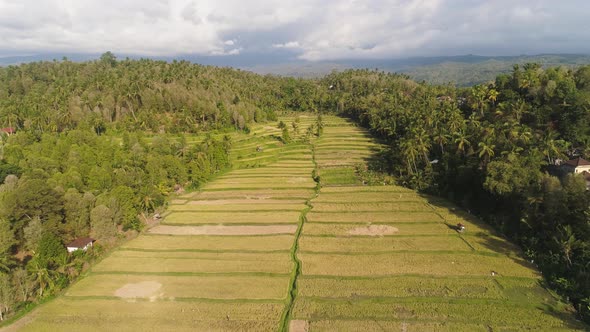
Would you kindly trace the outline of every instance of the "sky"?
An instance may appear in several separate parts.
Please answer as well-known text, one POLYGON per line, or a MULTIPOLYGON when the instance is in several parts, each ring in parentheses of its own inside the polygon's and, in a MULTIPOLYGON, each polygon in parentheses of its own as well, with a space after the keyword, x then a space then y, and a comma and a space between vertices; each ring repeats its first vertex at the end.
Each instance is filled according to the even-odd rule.
POLYGON ((330 61, 346 59, 387 59, 420 56, 436 56, 469 54, 488 55, 510 55, 552 53, 590 53, 590 0, 350 0, 346 1, 326 0, 100 0, 0 0, 0 57, 46 53, 102 53, 109 50, 116 54, 155 56, 173 56, 186 55, 244 57, 255 55, 310 61, 330 61))

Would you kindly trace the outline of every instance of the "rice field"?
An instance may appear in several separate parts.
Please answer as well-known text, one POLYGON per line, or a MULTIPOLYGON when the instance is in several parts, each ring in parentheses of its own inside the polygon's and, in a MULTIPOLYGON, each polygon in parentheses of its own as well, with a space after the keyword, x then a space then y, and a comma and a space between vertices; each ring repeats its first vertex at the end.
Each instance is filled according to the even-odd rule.
MULTIPOLYGON (((324 133, 308 142, 303 133, 316 121, 315 115, 280 117, 292 131, 291 122, 298 121, 299 131, 290 133, 294 143, 284 144, 276 122, 253 126, 250 133, 231 133, 233 146, 230 156, 234 168, 195 191, 172 197, 162 223, 113 251, 60 296, 31 313, 20 326, 22 331, 138 331, 378 331, 561 331, 584 330, 558 299, 541 286, 541 276, 533 264, 527 262, 517 248, 470 214, 443 200, 397 186, 364 186, 355 166, 365 164, 383 148, 365 130, 340 117, 324 116, 324 133), (459 222, 466 226, 465 233, 458 233, 454 227, 459 222), (311 175, 319 175, 319 187, 311 175)), ((201 136, 187 138, 188 142, 199 143, 201 136)))

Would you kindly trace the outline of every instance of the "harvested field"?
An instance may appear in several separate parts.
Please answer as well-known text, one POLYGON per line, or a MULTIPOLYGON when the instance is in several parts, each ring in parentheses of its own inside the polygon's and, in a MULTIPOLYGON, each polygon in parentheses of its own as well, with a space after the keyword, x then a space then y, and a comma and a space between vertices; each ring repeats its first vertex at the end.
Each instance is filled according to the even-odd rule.
POLYGON ((110 257, 94 267, 92 272, 127 273, 192 273, 204 274, 225 273, 264 273, 289 274, 293 267, 293 263, 289 260, 279 261, 268 261, 264 260, 264 255, 260 255, 257 260, 228 259, 218 260, 213 259, 185 258, 171 258, 160 255, 157 257, 132 257, 135 255, 129 255, 121 257, 110 257))
POLYGON ((442 221, 440 217, 434 212, 414 212, 410 213, 404 212, 350 212, 346 213, 328 212, 323 213, 312 210, 307 216, 308 221, 315 222, 337 223, 346 222, 351 222, 355 223, 366 222, 376 223, 383 222, 387 223, 406 222, 423 222, 442 221))
POLYGON ((247 190, 225 191, 218 191, 200 192, 195 194, 192 199, 206 200, 215 199, 247 199, 260 200, 279 199, 284 198, 292 200, 295 199, 302 199, 304 200, 310 197, 314 191, 313 189, 260 189, 256 190, 247 190))
POLYGON ((281 225, 259 226, 225 226, 221 225, 213 226, 174 226, 160 225, 150 229, 149 233, 154 234, 177 235, 234 235, 238 236, 245 235, 258 235, 281 234, 294 234, 297 229, 297 225, 281 225))
POLYGON ((294 180, 291 182, 276 182, 272 184, 267 183, 258 181, 259 182, 243 183, 245 182, 237 183, 239 182, 231 183, 224 183, 222 182, 210 184, 204 187, 202 191, 222 190, 245 189, 276 188, 284 189, 287 188, 301 189, 310 188, 314 188, 315 184, 310 178, 309 180, 301 178, 300 177, 301 181, 294 180))
MULTIPOLYGON (((411 320, 405 320, 398 321, 369 319, 371 320, 355 320, 347 319, 345 320, 323 320, 311 321, 309 324, 309 331, 326 331, 330 330, 337 331, 426 331, 449 332, 473 332, 508 331, 531 330, 528 326, 519 324, 509 325, 478 324, 465 322, 466 323, 449 322, 445 321, 441 322, 418 322, 411 320)), ((551 327, 550 332, 576 331, 569 328, 563 327, 551 327)), ((532 330, 541 331, 543 329, 534 329, 532 330)), ((582 329, 577 330, 582 332, 582 329)))
POLYGON ((112 253, 108 258, 123 258, 127 257, 138 258, 161 258, 165 259, 169 258, 180 259, 199 259, 203 260, 228 261, 236 260, 251 261, 263 260, 269 262, 278 262, 289 261, 289 251, 283 251, 264 252, 254 251, 217 251, 173 250, 161 249, 163 250, 151 250, 147 249, 143 250, 137 249, 127 249, 123 250, 118 250, 112 253))
POLYGON ((443 236, 396 237, 392 236, 386 237, 373 236, 367 237, 309 237, 304 235, 300 238, 299 243, 300 252, 323 252, 362 253, 400 251, 411 251, 415 252, 424 251, 461 251, 468 252, 473 250, 457 235, 443 236))
POLYGON ((349 235, 366 236, 377 236, 390 235, 395 233, 399 231, 399 229, 395 227, 387 225, 367 225, 369 226, 357 227, 351 228, 348 232, 349 235))
POLYGON ((372 255, 357 254, 353 255, 337 254, 322 254, 302 253, 298 254, 302 262, 302 275, 365 276, 389 276, 393 275, 418 274, 438 276, 489 276, 492 271, 496 271, 502 275, 507 276, 527 277, 532 278, 541 275, 522 259, 515 258, 509 259, 504 256, 492 256, 471 254, 467 252, 462 254, 454 253, 429 252, 421 253, 408 253, 404 252, 372 255))
POLYGON ((224 237, 222 236, 182 236, 152 235, 139 237, 125 244, 120 248, 127 249, 147 249, 156 250, 164 248, 168 250, 249 250, 266 251, 289 250, 292 245, 293 236, 287 235, 266 236, 263 238, 252 236, 245 236, 237 238, 233 236, 224 237))
POLYGON ((304 200, 293 200, 285 199, 281 200, 275 199, 230 199, 208 200, 199 200, 187 201, 186 204, 191 205, 212 205, 225 207, 226 205, 230 206, 239 205, 237 206, 246 205, 248 206, 261 204, 265 205, 284 204, 301 204, 305 202, 304 200))
POLYGON ((66 295, 75 297, 92 296, 115 296, 125 298, 144 298, 148 299, 155 296, 159 299, 191 298, 210 299, 272 299, 281 300, 285 298, 287 294, 289 276, 269 277, 265 276, 190 276, 146 275, 95 274, 94 274, 85 278, 69 289, 66 295))
POLYGON ((397 302, 397 299, 375 301, 371 300, 361 300, 352 302, 332 300, 316 300, 305 298, 299 298, 295 305, 293 316, 297 319, 312 319, 316 317, 339 319, 345 318, 356 319, 386 319, 438 321, 466 323, 480 322, 487 325, 512 326, 524 328, 547 330, 553 328, 564 328, 563 322, 560 318, 547 314, 542 310, 533 306, 512 305, 508 304, 500 305, 479 300, 441 301, 432 300, 428 302, 410 301, 397 302))
MULTIPOLYGON (((492 277, 474 278, 442 278, 407 276, 378 278, 349 279, 332 277, 318 278, 311 278, 303 276, 299 281, 299 296, 304 297, 339 298, 347 298, 351 299, 373 297, 396 297, 400 298, 419 297, 464 298, 497 299, 507 299, 508 297, 492 277)), ((535 279, 525 279, 530 281, 535 279)))
POLYGON ((395 186, 365 186, 353 187, 347 186, 349 187, 336 187, 322 188, 321 194, 338 193, 357 193, 376 192, 383 193, 381 192, 395 193, 399 194, 400 193, 406 193, 416 195, 415 191, 406 188, 395 186))
POLYGON ((243 211, 239 212, 175 212, 165 217, 163 224, 174 225, 187 225, 210 224, 274 224, 297 223, 300 215, 300 211, 291 211, 287 212, 283 211, 263 212, 248 212, 243 211))
POLYGON ((267 211, 300 211, 305 208, 305 205, 301 203, 293 204, 289 204, 285 203, 281 204, 263 204, 263 202, 259 202, 258 204, 249 205, 237 204, 213 205, 215 204, 201 204, 197 205, 191 204, 171 206, 169 207, 169 211, 176 212, 225 212, 236 211, 237 213, 242 212, 267 211))
POLYGON ((449 235, 458 233, 440 222, 422 223, 405 223, 383 224, 360 223, 356 224, 319 223, 307 222, 304 227, 304 234, 309 235, 349 236, 395 236, 399 235, 403 236, 410 235, 449 235))
MULTIPOLYGON (((313 203, 351 203, 349 202, 364 203, 391 202, 395 201, 400 203, 407 202, 411 203, 418 202, 422 203, 425 201, 414 192, 408 193, 386 192, 337 192, 327 193, 323 191, 340 187, 327 187, 322 189, 322 191, 318 197, 314 199, 313 203)), ((347 189, 351 187, 343 187, 347 189)))
POLYGON ((374 212, 384 212, 388 211, 403 212, 410 212, 425 211, 432 210, 423 202, 399 202, 369 203, 364 202, 360 203, 355 202, 339 203, 318 203, 314 201, 312 204, 315 212, 374 212))
POLYGON ((193 331, 197 330, 220 331, 234 330, 249 331, 269 331, 278 329, 280 315, 285 304, 280 303, 247 303, 233 302, 225 303, 189 301, 144 301, 130 302, 122 300, 59 298, 44 306, 36 315, 36 319, 22 329, 24 331, 72 331, 76 330, 95 331, 135 331, 139 330, 150 331, 193 331))

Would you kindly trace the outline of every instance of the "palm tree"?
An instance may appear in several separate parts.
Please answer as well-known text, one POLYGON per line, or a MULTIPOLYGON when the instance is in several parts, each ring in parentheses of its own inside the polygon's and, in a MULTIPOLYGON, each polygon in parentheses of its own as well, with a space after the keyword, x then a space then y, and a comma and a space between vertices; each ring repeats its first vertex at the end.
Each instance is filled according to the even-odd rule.
POLYGON ((46 266, 42 265, 37 258, 32 259, 27 266, 27 267, 33 278, 33 282, 38 286, 39 298, 43 297, 45 290, 53 288, 55 284, 53 279, 57 272, 50 269, 46 266))
POLYGON ((491 144, 490 144, 489 140, 484 142, 480 142, 478 143, 479 151, 479 157, 484 159, 483 161, 485 166, 488 164, 490 159, 494 156, 494 151, 495 145, 491 144))
POLYGON ((571 257, 574 249, 575 249, 580 245, 580 241, 576 238, 570 225, 567 225, 560 228, 559 237, 555 237, 554 240, 556 241, 560 248, 569 267, 572 265, 571 257))
POLYGON ((434 137, 434 141, 438 144, 441 150, 441 153, 444 154, 444 145, 446 145, 449 141, 450 137, 451 136, 444 132, 443 131, 443 130, 439 128, 436 133, 434 137))
POLYGON ((458 151, 460 151, 464 154, 467 147, 471 145, 470 141, 468 140, 469 136, 464 133, 463 131, 458 131, 460 132, 455 133, 455 142, 457 146, 458 151))
POLYGON ((415 172, 418 172, 416 164, 416 158, 419 152, 415 144, 411 140, 405 139, 406 140, 401 140, 399 144, 401 152, 406 161, 407 168, 409 173, 412 174, 415 172))

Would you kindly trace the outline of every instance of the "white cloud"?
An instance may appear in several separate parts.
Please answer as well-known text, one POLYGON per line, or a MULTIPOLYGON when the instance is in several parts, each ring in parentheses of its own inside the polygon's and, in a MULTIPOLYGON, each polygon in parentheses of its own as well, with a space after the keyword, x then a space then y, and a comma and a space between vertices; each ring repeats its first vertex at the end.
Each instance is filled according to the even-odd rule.
POLYGON ((272 44, 272 47, 276 48, 295 49, 300 48, 300 46, 299 42, 295 41, 290 41, 290 42, 274 44, 272 44))
POLYGON ((280 2, 272 0, 156 0, 152 1, 136 0, 103 1, 97 0, 0 0, 0 54, 45 52, 98 53, 110 50, 116 53, 155 55, 197 54, 212 55, 240 54, 262 46, 293 52, 305 60, 329 60, 347 58, 386 58, 419 55, 458 54, 474 53, 485 54, 509 54, 548 52, 590 52, 590 24, 585 16, 590 10, 590 2, 583 0, 571 0, 566 3, 547 0, 345 0, 338 1, 306 0, 284 0, 280 2), (247 34, 250 39, 239 37, 247 34))

